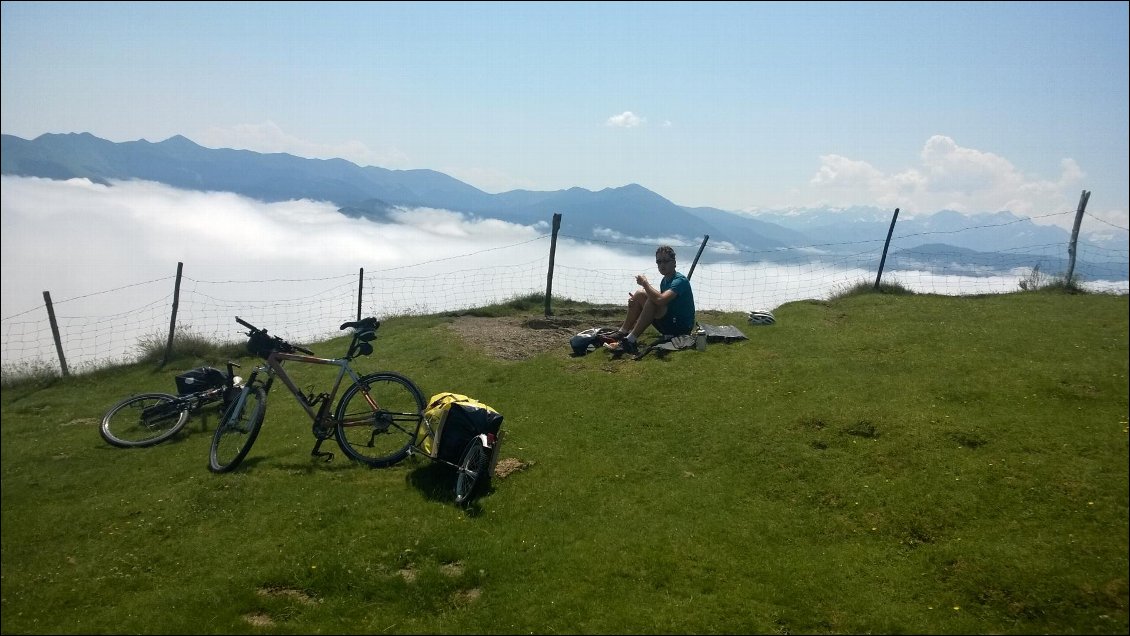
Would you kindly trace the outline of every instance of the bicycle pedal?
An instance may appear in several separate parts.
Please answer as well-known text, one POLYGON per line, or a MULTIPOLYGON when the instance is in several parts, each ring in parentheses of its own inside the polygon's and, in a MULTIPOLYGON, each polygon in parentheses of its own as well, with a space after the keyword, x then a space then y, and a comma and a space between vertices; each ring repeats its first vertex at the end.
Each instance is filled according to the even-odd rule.
POLYGON ((333 460, 334 456, 334 452, 324 452, 315 450, 311 450, 311 457, 325 457, 324 461, 328 463, 333 460))

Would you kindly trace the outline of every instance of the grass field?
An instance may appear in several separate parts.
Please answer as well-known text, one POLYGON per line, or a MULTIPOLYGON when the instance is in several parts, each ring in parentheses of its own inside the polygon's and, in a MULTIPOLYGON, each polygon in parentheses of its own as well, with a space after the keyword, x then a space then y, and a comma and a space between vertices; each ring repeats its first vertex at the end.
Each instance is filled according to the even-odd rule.
MULTIPOLYGON (((505 415, 502 457, 520 465, 464 511, 451 503, 451 470, 418 458, 378 471, 352 464, 341 454, 330 464, 310 460, 311 426, 281 387, 272 392, 263 429, 245 464, 231 474, 211 474, 205 466, 216 412, 196 417, 176 439, 149 449, 116 449, 101 441, 96 425, 107 406, 133 391, 174 391, 174 372, 223 359, 181 358, 161 372, 145 363, 58 380, 6 384, 2 396, 2 633, 934 633, 939 634, 1128 633, 1129 487, 1128 483, 1128 297, 1032 292, 982 297, 854 295, 826 302, 795 302, 777 308, 775 326, 751 327, 740 314, 711 315, 710 323, 739 325, 749 340, 638 360, 612 360, 603 350, 573 359, 564 340, 559 351, 519 361, 500 360, 460 339, 443 316, 388 319, 359 371, 396 370, 416 380, 426 396, 449 390, 474 396, 505 415)), ((345 339, 312 345, 318 354, 339 355, 345 339)), ((295 368, 301 386, 322 384, 326 377, 295 368)))

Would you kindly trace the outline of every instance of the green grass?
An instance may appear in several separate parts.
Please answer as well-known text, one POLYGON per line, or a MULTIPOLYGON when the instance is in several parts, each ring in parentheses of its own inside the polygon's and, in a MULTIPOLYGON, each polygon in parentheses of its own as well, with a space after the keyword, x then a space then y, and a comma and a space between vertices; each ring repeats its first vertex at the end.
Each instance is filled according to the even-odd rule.
MULTIPOLYGON (((95 428, 104 408, 131 391, 172 390, 176 371, 224 360, 189 357, 155 373, 152 363, 109 369, 62 380, 5 385, 2 396, 2 633, 1128 633, 1128 298, 1041 292, 970 298, 857 293, 827 302, 794 302, 775 309, 776 326, 751 327, 740 313, 711 316, 710 323, 740 325, 749 340, 640 360, 611 361, 603 351, 571 359, 568 348, 520 362, 498 361, 459 341, 443 316, 393 318, 383 324, 373 357, 358 362, 360 372, 391 368, 414 378, 427 395, 449 390, 474 396, 505 415, 503 457, 527 462, 464 512, 451 503, 450 470, 422 459, 371 471, 339 457, 329 464, 310 460, 310 427, 287 392, 275 387, 261 435, 244 464, 232 474, 214 475, 205 468, 215 412, 194 419, 175 440, 149 449, 115 449, 102 442, 95 428)), ((344 339, 311 347, 321 354, 340 354, 344 339)), ((325 381, 294 366, 301 387, 325 381)), ((534 303, 511 311, 540 312, 534 303)))

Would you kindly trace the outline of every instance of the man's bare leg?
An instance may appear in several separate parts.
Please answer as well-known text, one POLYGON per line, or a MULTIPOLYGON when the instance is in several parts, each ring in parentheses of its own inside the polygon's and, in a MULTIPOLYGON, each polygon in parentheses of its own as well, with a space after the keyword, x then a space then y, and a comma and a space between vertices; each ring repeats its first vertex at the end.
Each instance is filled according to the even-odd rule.
POLYGON ((664 317, 667 307, 660 308, 648 298, 646 293, 641 289, 635 292, 629 301, 628 316, 620 330, 628 333, 631 340, 635 341, 656 319, 664 317))
POLYGON ((623 334, 627 334, 633 332, 637 325, 648 299, 646 294, 641 288, 629 296, 627 315, 624 322, 618 331, 623 334))

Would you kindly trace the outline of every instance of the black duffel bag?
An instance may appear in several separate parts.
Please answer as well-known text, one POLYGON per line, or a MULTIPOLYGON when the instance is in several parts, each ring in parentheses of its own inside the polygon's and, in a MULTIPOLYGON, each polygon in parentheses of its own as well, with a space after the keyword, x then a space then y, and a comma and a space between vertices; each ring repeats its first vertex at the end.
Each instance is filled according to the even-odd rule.
POLYGON ((212 367, 200 367, 180 374, 175 377, 178 394, 182 396, 211 389, 225 387, 227 380, 227 375, 219 369, 212 367))

